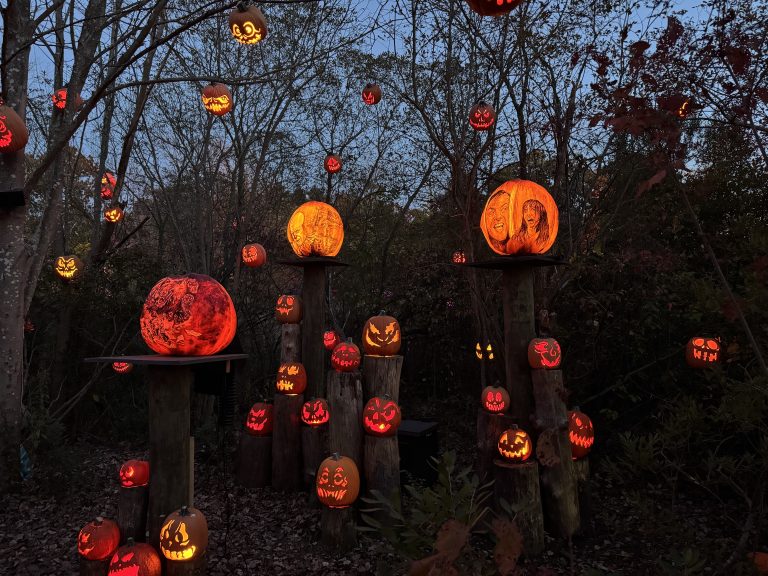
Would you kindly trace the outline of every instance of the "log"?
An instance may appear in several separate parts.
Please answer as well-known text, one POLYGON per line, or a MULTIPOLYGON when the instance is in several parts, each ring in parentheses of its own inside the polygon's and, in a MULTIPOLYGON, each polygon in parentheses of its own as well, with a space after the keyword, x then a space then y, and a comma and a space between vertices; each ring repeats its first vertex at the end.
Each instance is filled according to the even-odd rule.
POLYGON ((495 510, 500 514, 505 514, 501 504, 502 499, 516 513, 514 518, 523 538, 524 553, 529 557, 539 555, 544 550, 544 527, 539 484, 538 463, 533 461, 516 464, 496 459, 494 463, 495 474, 494 493, 495 510))
POLYGON ((586 457, 573 461, 578 494, 581 532, 587 535, 594 535, 595 529, 593 519, 593 515, 591 485, 589 478, 590 472, 589 459, 586 457))
POLYGON ((133 538, 137 542, 144 542, 146 533, 147 516, 149 492, 149 486, 126 487, 122 485, 119 490, 117 517, 117 523, 120 529, 121 538, 120 543, 124 545, 129 537, 133 538))
POLYGON ((326 263, 314 263, 304 265, 302 297, 304 309, 302 325, 302 343, 301 352, 302 362, 307 373, 307 389, 306 393, 308 397, 325 397, 325 350, 322 344, 322 339, 325 328, 326 304, 326 263))
POLYGON ((301 324, 282 324, 281 333, 282 331, 281 346, 281 363, 297 362, 301 362, 301 352, 302 348, 301 333, 301 324))
POLYGON ((331 418, 329 424, 329 453, 335 452, 351 458, 361 472, 363 468, 363 438, 362 421, 363 395, 361 378, 359 372, 338 372, 334 370, 328 374, 328 392, 327 397, 331 418))
POLYGON ((236 471, 237 482, 249 489, 266 487, 270 485, 272 470, 272 454, 273 440, 272 436, 257 436, 242 432, 238 449, 238 461, 236 471))
POLYGON ((478 458, 476 462, 476 470, 478 475, 481 479, 487 481, 493 478, 495 472, 494 467, 494 460, 499 459, 498 446, 498 441, 503 431, 509 428, 515 423, 514 419, 506 414, 492 414, 480 408, 478 412, 477 421, 477 428, 478 458))
POLYGON ((109 567, 110 559, 102 560, 89 560, 80 556, 79 571, 80 576, 107 576, 109 567))
POLYGON ((178 561, 165 560, 165 572, 166 576, 204 576, 207 572, 207 551, 196 558, 189 561, 178 562, 178 561))
POLYGON ((300 414, 304 399, 303 394, 295 395, 275 394, 273 411, 274 419, 272 442, 272 485, 275 489, 285 491, 299 491, 302 487, 302 443, 300 414))
POLYGON ((303 475, 304 488, 308 490, 311 504, 318 503, 315 490, 314 490, 316 474, 321 462, 325 459, 330 452, 329 447, 329 425, 325 424, 320 426, 303 426, 302 431, 303 475))
POLYGON ((357 534, 356 511, 353 507, 341 508, 332 508, 324 507, 321 516, 320 526, 321 528, 321 543, 325 546, 336 551, 341 552, 353 548, 357 542, 357 534))
POLYGON ((375 356, 365 355, 363 360, 364 394, 364 399, 369 401, 372 397, 379 396, 388 395, 397 403, 399 403, 399 395, 400 379, 403 363, 403 356, 375 356))
MULTIPOLYGON (((369 494, 373 490, 379 491, 382 495, 390 500, 396 510, 401 511, 400 490, 400 462, 397 436, 387 437, 378 437, 366 434, 364 442, 364 472, 366 489, 369 494)), ((386 510, 371 514, 381 523, 388 523, 392 521, 386 510)))

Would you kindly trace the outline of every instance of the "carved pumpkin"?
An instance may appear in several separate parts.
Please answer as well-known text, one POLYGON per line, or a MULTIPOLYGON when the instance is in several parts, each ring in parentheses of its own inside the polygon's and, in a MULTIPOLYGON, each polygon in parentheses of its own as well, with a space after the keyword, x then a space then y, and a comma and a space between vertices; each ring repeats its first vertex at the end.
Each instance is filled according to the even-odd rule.
POLYGON ((561 349, 559 344, 555 339, 549 338, 535 338, 529 343, 528 350, 528 360, 531 368, 540 369, 554 369, 559 367, 561 362, 561 349))
POLYGON ((211 83, 203 88, 201 96, 204 107, 210 113, 216 116, 222 116, 231 111, 233 106, 231 93, 226 85, 219 83, 211 83))
POLYGON ((122 220, 124 215, 124 211, 118 206, 105 209, 104 214, 105 221, 112 223, 117 223, 122 220))
POLYGON ((89 560, 103 560, 110 557, 118 547, 120 542, 120 531, 118 525, 113 521, 100 517, 96 517, 95 519, 84 526, 79 532, 77 542, 78 553, 85 558, 89 560))
POLYGON ((346 342, 341 342, 335 347, 331 355, 331 363, 334 369, 339 372, 350 372, 354 371, 359 367, 361 359, 359 348, 350 339, 346 342))
POLYGON ((470 111, 469 118, 469 122, 472 128, 478 131, 485 131, 490 129, 496 121, 496 115, 495 111, 491 105, 481 101, 474 106, 470 111))
POLYGON ((107 200, 112 198, 114 193, 114 189, 116 185, 116 179, 115 175, 108 171, 103 174, 101 181, 101 189, 100 194, 101 198, 107 200))
POLYGON ((258 243, 250 243, 243 246, 241 253, 243 263, 248 267, 257 268, 262 266, 266 263, 267 257, 264 247, 258 243))
POLYGON ((502 457, 513 462, 524 462, 529 458, 532 452, 532 443, 528 433, 514 426, 504 431, 501 435, 498 442, 498 450, 502 457))
POLYGON ((366 404, 363 410, 363 427, 366 433, 376 436, 386 437, 395 435, 401 422, 401 413, 398 405, 387 395, 371 398, 366 404))
POLYGON ((508 392, 505 388, 498 386, 486 386, 481 393, 481 402, 484 409, 490 413, 502 413, 508 410, 510 403, 510 397, 508 392))
POLYGON ((307 375, 303 364, 296 362, 282 363, 278 370, 276 388, 278 392, 288 395, 298 395, 305 391, 307 383, 307 375))
POLYGON ((704 368, 713 366, 719 362, 721 349, 718 339, 703 337, 694 337, 689 340, 686 347, 686 361, 689 366, 695 368, 704 368))
POLYGON ((302 299, 296 295, 282 295, 278 297, 275 309, 275 317, 277 321, 282 324, 296 324, 302 321, 303 315, 302 299))
POLYGON ((365 324, 363 330, 363 347, 366 354, 376 356, 392 356, 397 354, 400 349, 401 343, 401 332, 399 324, 394 317, 385 315, 383 309, 379 314, 368 319, 365 324))
POLYGON ((5 154, 15 153, 24 148, 29 138, 29 132, 22 118, 10 107, 5 105, 3 100, 0 98, 0 153, 5 154))
POLYGON ((27 333, 31 333, 35 331, 35 326, 33 322, 28 318, 25 318, 24 327, 24 332, 27 333))
MULTIPOLYGON (((63 110, 66 108, 67 94, 68 89, 66 86, 55 91, 52 95, 52 101, 55 108, 59 110, 63 110)), ((84 101, 79 94, 76 94, 75 103, 75 110, 79 109, 82 105, 84 101)))
POLYGON ((329 422, 330 418, 329 406, 327 400, 320 398, 314 398, 304 403, 301 412, 301 419, 304 424, 311 426, 319 426, 329 422))
POLYGON ((292 214, 287 227, 287 238, 295 254, 300 257, 315 256, 335 257, 341 249, 344 238, 343 223, 339 214, 333 207, 326 203, 315 201, 310 201, 303 204, 292 214))
POLYGON ((332 351, 341 341, 339 334, 333 330, 329 330, 324 332, 323 339, 323 344, 326 350, 332 351))
POLYGON ((163 355, 199 356, 216 354, 230 344, 235 335, 237 324, 235 309, 231 299, 224 287, 211 277, 199 274, 189 274, 163 278, 152 288, 144 305, 140 320, 142 338, 154 352, 163 355))
POLYGON ((173 512, 166 517, 160 532, 160 549, 167 560, 178 561, 189 561, 202 555, 208 547, 208 531, 207 522, 203 514, 197 509, 193 507, 182 506, 179 510, 173 512))
POLYGON ((256 436, 268 436, 272 434, 273 428, 273 406, 265 402, 257 402, 251 408, 247 417, 246 424, 246 432, 251 435, 256 436))
POLYGON ((133 371, 134 366, 132 363, 124 362, 113 362, 112 365, 113 371, 114 371, 120 374, 127 374, 133 371))
POLYGON ((111 560, 109 567, 108 576, 161 576, 162 569, 160 557, 153 547, 148 544, 142 543, 135 543, 133 538, 128 538, 127 543, 116 550, 111 560))
POLYGON ((380 86, 374 83, 369 83, 365 85, 362 91, 362 98, 363 102, 367 105, 374 105, 381 101, 382 94, 380 86))
POLYGON ((480 361, 489 360, 494 360, 494 355, 491 343, 487 343, 487 344, 484 348, 481 343, 477 341, 475 351, 476 356, 480 361))
POLYGON ((544 188, 533 182, 525 180, 512 180, 504 183, 491 194, 482 213, 480 225, 486 240, 493 251, 502 255, 525 254, 541 254, 550 249, 556 239, 559 223, 559 213, 553 198, 544 188))
POLYGON ((83 262, 75 255, 67 255, 65 256, 58 256, 55 261, 54 268, 55 273, 64 281, 73 281, 80 275, 83 269, 83 262))
POLYGON ((594 429, 591 419, 585 414, 576 409, 568 413, 569 429, 569 437, 571 445, 573 459, 577 459, 585 457, 589 453, 594 442, 594 429))
POLYGON ((521 4, 523 0, 467 0, 468 4, 473 11, 483 16, 498 16, 509 12, 513 9, 521 4))
POLYGON ((328 154, 324 161, 324 167, 327 172, 331 174, 337 173, 341 170, 342 164, 340 155, 334 154, 328 154))
POLYGON ((354 503, 359 494, 360 480, 358 469, 352 458, 335 454, 321 462, 316 477, 316 491, 319 502, 331 508, 345 508, 354 503))
POLYGON ((452 257, 452 263, 457 264, 462 264, 466 263, 466 259, 465 252, 462 250, 458 250, 453 252, 452 257))
POLYGON ((119 471, 120 482, 123 487, 129 488, 148 485, 149 481, 149 462, 144 460, 139 460, 133 459, 123 463, 119 471))
POLYGON ((255 6, 245 6, 241 4, 230 13, 229 20, 229 26, 232 34, 236 41, 242 44, 252 45, 258 43, 266 37, 268 32, 266 20, 260 9, 255 6))

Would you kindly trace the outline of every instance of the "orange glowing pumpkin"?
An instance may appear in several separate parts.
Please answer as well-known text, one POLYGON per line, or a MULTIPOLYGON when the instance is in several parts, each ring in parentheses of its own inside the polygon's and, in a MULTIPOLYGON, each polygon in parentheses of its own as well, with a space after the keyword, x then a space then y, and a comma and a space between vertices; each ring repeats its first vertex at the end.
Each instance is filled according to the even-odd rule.
POLYGON ((704 368, 711 367, 717 364, 720 360, 721 347, 718 339, 698 336, 689 340, 686 347, 686 361, 689 366, 695 368, 704 368))
POLYGON ((242 2, 230 13, 229 20, 229 27, 234 38, 241 44, 252 45, 258 43, 266 37, 268 32, 266 20, 260 9, 255 6, 245 6, 242 2))
POLYGON ((106 222, 113 223, 117 223, 121 221, 124 216, 124 212, 121 207, 117 206, 105 209, 104 214, 104 218, 106 222))
POLYGON ((250 243, 243 246, 241 253, 243 263, 248 267, 258 268, 262 266, 266 263, 267 257, 265 249, 260 243, 250 243))
POLYGON ((342 164, 341 157, 336 154, 328 154, 324 161, 324 167, 327 172, 331 174, 337 173, 341 170, 342 164))
POLYGON ((204 107, 210 113, 216 116, 223 116, 232 110, 233 105, 231 92, 226 85, 219 83, 211 83, 203 88, 201 96, 204 107))
POLYGON ((532 452, 532 443, 528 433, 514 426, 504 431, 500 437, 498 443, 498 450, 502 457, 513 462, 524 462, 529 458, 532 452))
POLYGON ((307 375, 303 364, 296 362, 281 363, 278 372, 276 386, 276 390, 280 393, 288 395, 296 395, 301 394, 305 391, 307 384, 307 375))
POLYGON ((120 531, 118 525, 113 521, 100 517, 96 517, 95 519, 84 526, 79 532, 77 543, 78 553, 83 557, 89 560, 103 560, 110 557, 119 546, 120 538, 120 531))
POLYGON ((343 508, 348 507, 355 502, 359 494, 360 478, 357 466, 351 458, 335 453, 321 463, 316 474, 316 491, 319 502, 331 508, 343 508))
POLYGON ((202 555, 206 551, 208 543, 208 528, 206 519, 200 510, 190 506, 183 506, 178 510, 173 512, 166 517, 160 532, 160 549, 166 559, 176 562, 186 562, 202 555))
POLYGON ((319 256, 334 257, 339 253, 344 239, 344 231, 342 219, 337 211, 328 204, 316 201, 308 201, 296 209, 290 218, 287 227, 287 238, 295 254, 300 257, 319 256))

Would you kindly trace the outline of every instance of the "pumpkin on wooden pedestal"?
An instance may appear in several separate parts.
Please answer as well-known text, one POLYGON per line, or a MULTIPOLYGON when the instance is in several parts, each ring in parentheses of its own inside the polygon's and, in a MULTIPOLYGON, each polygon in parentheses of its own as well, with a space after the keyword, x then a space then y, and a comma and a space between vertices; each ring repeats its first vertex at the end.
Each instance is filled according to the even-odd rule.
POLYGON ((330 415, 328 403, 324 398, 313 398, 303 404, 301 412, 301 419, 303 423, 309 426, 320 426, 330 421, 330 415))
POLYGON ((23 149, 28 141, 29 137, 29 132, 22 118, 0 98, 0 153, 5 154, 11 154, 23 149))
POLYGON ((397 354, 400 349, 401 343, 401 330, 398 322, 394 317, 386 315, 383 309, 379 314, 368 319, 365 324, 363 330, 363 347, 366 354, 374 356, 393 356, 397 354))
POLYGON ((112 362, 112 368, 114 372, 121 374, 127 374, 133 371, 134 365, 128 362, 112 362))
POLYGON ((527 355, 530 367, 536 369, 554 369, 559 367, 561 362, 561 349, 559 344, 554 338, 535 338, 529 343, 527 355))
POLYGON ((457 250, 453 252, 451 260, 453 264, 466 264, 466 259, 465 252, 462 250, 457 250))
POLYGON ((182 506, 179 510, 173 512, 166 517, 160 532, 160 549, 166 559, 174 561, 189 561, 200 556, 206 551, 208 543, 208 531, 207 522, 201 511, 193 507, 182 506))
POLYGON ((226 85, 219 83, 211 83, 203 88, 201 95, 202 101, 205 108, 208 112, 216 116, 223 116, 232 110, 233 104, 231 92, 226 85))
POLYGON ((532 450, 532 443, 528 434, 516 426, 513 426, 502 433, 498 442, 498 450, 502 457, 507 460, 513 462, 524 462, 531 456, 532 450))
POLYGON ((574 410, 568 413, 569 431, 569 438, 572 450, 572 456, 574 460, 585 457, 590 451, 594 443, 594 428, 590 418, 576 407, 574 410))
POLYGON ((354 344, 350 338, 347 342, 341 342, 335 347, 331 355, 331 363, 333 368, 339 372, 353 372, 359 367, 361 360, 360 351, 358 347, 354 344))
POLYGON ((245 6, 242 2, 229 14, 229 26, 232 34, 236 41, 242 44, 250 45, 258 43, 266 37, 268 32, 266 20, 260 9, 255 6, 245 6))
POLYGON ((133 459, 123 463, 119 471, 120 482, 123 487, 130 488, 144 486, 149 483, 149 462, 144 460, 139 460, 133 459))
POLYGON ((54 265, 54 270, 58 277, 67 282, 76 280, 82 272, 84 266, 82 261, 75 255, 57 256, 54 265))
POLYGON ((233 302, 224 287, 211 277, 199 274, 189 274, 163 278, 152 288, 144 305, 140 320, 142 338, 154 352, 163 355, 199 356, 216 354, 228 346, 234 338, 237 326, 237 319, 233 302))
POLYGON ((394 436, 401 422, 401 414, 399 406, 395 403, 389 395, 371 398, 366 404, 363 410, 363 427, 365 432, 371 435, 385 437, 394 436))
POLYGON ((307 375, 303 364, 296 362, 288 362, 280 365, 278 372, 276 384, 276 388, 278 392, 288 395, 298 395, 305 391, 307 383, 307 375))
POLYGON ((95 519, 84 526, 79 532, 77 543, 78 553, 85 558, 89 560, 103 560, 111 556, 119 546, 120 538, 120 531, 118 525, 113 521, 100 517, 96 517, 95 519))
POLYGON ((121 207, 117 206, 105 209, 104 214, 104 218, 106 222, 113 223, 117 223, 121 221, 124 216, 124 212, 121 207))
POLYGON ((107 200, 113 198, 114 191, 116 184, 116 176, 112 173, 108 171, 105 171, 101 179, 101 187, 100 194, 101 198, 107 200))
POLYGON ((527 254, 542 254, 551 248, 555 241, 559 225, 559 213, 554 199, 544 188, 533 182, 525 180, 511 180, 504 183, 491 194, 482 213, 480 227, 488 244, 493 251, 502 255, 527 254))
POLYGON ((257 402, 251 407, 246 420, 246 432, 251 435, 256 436, 268 436, 272 434, 273 428, 273 406, 265 402, 257 402))
MULTIPOLYGON (((55 91, 52 95, 52 101, 55 108, 62 111, 66 108, 67 96, 68 89, 66 86, 55 91)), ((80 95, 76 93, 75 104, 75 110, 79 109, 84 102, 80 95)))
POLYGON ((342 164, 341 157, 336 154, 328 154, 325 158, 324 163, 324 167, 327 172, 331 174, 337 173, 341 170, 342 164))
POLYGON ((498 386, 486 386, 481 393, 481 402, 483 407, 487 412, 496 414, 505 412, 508 410, 510 403, 510 397, 508 392, 505 388, 498 386))
POLYGON ((324 332, 323 339, 323 344, 325 349, 331 351, 341 342, 341 338, 337 332, 333 330, 328 330, 324 332))
POLYGON ((491 105, 481 101, 474 106, 470 111, 469 118, 469 122, 472 128, 478 131, 485 131, 490 129, 496 121, 496 115, 495 111, 491 105))
POLYGON ((365 85, 362 91, 362 98, 363 102, 367 105, 374 105, 381 101, 382 93, 380 86, 374 83, 369 83, 365 85))
POLYGON ((494 360, 494 355, 492 346, 490 342, 483 346, 480 341, 476 343, 475 353, 476 357, 482 362, 488 360, 494 360))
POLYGON ((242 260, 245 266, 255 268, 261 267, 266 263, 267 257, 265 249, 260 243, 249 243, 244 245, 241 251, 242 260))
POLYGON ((359 472, 355 463, 351 458, 334 453, 332 456, 322 461, 316 475, 316 491, 319 502, 331 508, 344 508, 353 504, 359 495, 360 481, 359 472))
POLYGON ((289 220, 287 228, 287 238, 295 254, 300 257, 317 256, 333 257, 337 255, 341 248, 344 238, 344 232, 343 223, 339 214, 333 207, 326 203, 315 201, 308 201, 295 210, 289 220))
POLYGON ((110 562, 108 576, 161 576, 162 571, 161 560, 159 555, 151 545, 143 543, 136 543, 133 538, 128 538, 127 543, 116 550, 110 562))
POLYGON ((509 12, 521 4, 523 0, 467 0, 468 4, 473 11, 482 16, 499 16, 509 12))
POLYGON ((690 339, 686 346, 686 361, 689 366, 695 368, 704 368, 714 366, 720 361, 721 347, 718 339, 698 336, 690 339))
POLYGON ((295 324, 300 323, 303 317, 303 312, 302 299, 296 295, 279 295, 275 309, 275 319, 282 324, 295 324))

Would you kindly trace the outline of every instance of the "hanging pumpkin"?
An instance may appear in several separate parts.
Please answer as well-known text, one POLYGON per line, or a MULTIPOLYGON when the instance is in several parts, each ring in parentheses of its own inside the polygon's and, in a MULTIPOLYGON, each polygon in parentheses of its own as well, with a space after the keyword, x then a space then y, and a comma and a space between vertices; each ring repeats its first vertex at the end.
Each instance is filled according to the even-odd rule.
POLYGON ((264 247, 258 243, 250 243, 243 246, 241 253, 243 263, 248 267, 257 268, 262 266, 266 263, 267 257, 264 247))
POLYGON ((498 442, 498 451, 505 459, 514 462, 524 462, 529 458, 532 452, 532 443, 528 433, 514 426, 504 431, 501 435, 498 442))
POLYGON ((689 366, 695 368, 704 368, 713 366, 719 362, 721 349, 720 344, 718 339, 703 337, 694 337, 689 340, 686 347, 686 361, 689 366))
POLYGON ((214 355, 227 347, 234 338, 237 326, 236 312, 230 296, 221 284, 209 276, 197 274, 163 278, 152 288, 144 305, 140 320, 142 338, 154 352, 163 355, 194 356, 214 355))
POLYGON ((288 395, 298 395, 305 391, 307 383, 307 375, 303 364, 296 362, 289 362, 287 363, 282 363, 279 368, 277 377, 276 388, 278 392, 288 395))
POLYGON ((282 324, 296 324, 301 322, 303 315, 302 299, 296 295, 282 295, 278 297, 275 309, 275 317, 277 321, 282 324))
POLYGON ((331 174, 337 173, 341 170, 342 164, 341 157, 336 154, 328 154, 325 158, 324 163, 324 167, 327 172, 331 174))
POLYGON ((206 551, 208 543, 208 531, 207 522, 203 514, 197 509, 193 507, 182 506, 179 510, 173 512, 166 517, 160 532, 160 549, 167 560, 178 561, 188 561, 200 556, 206 551))
POLYGON ((142 486, 146 486, 149 482, 149 462, 144 460, 135 460, 129 460, 123 463, 119 471, 120 482, 123 487, 130 488, 142 486))
POLYGON ((502 413, 508 410, 510 403, 510 397, 508 392, 505 388, 498 386, 486 386, 481 393, 481 402, 484 409, 490 413, 502 413))
MULTIPOLYGON (((66 108, 67 94, 68 89, 66 86, 55 91, 52 95, 52 101, 55 108, 59 110, 63 110, 66 108)), ((82 105, 84 101, 79 94, 76 94, 75 103, 75 110, 79 109, 82 105)))
POLYGON ((363 427, 366 433, 376 436, 386 437, 395 435, 401 422, 401 413, 399 407, 388 394, 383 396, 371 398, 366 404, 363 410, 363 427))
POLYGON ((333 330, 328 330, 324 332, 323 339, 323 344, 326 350, 332 351, 341 341, 339 334, 333 330))
POLYGON ((376 356, 393 356, 397 354, 400 349, 401 343, 401 330, 398 322, 394 317, 385 315, 383 309, 379 314, 368 319, 365 324, 363 330, 363 347, 366 354, 376 356))
POLYGON ((84 526, 79 532, 77 542, 78 553, 85 558, 89 560, 103 560, 109 558, 119 546, 120 538, 120 530, 117 524, 113 521, 100 517, 96 517, 95 519, 84 526))
POLYGON ((594 442, 594 428, 591 420, 587 415, 579 411, 578 407, 568 413, 569 431, 569 438, 571 445, 573 459, 577 459, 582 458, 588 455, 594 442))
POLYGON ((550 249, 556 239, 559 223, 559 214, 554 199, 544 188, 533 182, 526 180, 512 180, 504 183, 491 194, 482 213, 480 226, 488 244, 494 252, 502 255, 525 254, 541 254, 550 249))
POLYGON ((112 365, 113 371, 114 371, 120 374, 127 374, 133 371, 134 366, 132 363, 124 362, 113 362, 112 365))
POLYGON ((334 453, 332 456, 322 461, 318 469, 316 477, 316 491, 319 502, 331 508, 345 508, 354 503, 359 494, 360 480, 358 469, 355 463, 351 458, 334 453))
POLYGON ((118 206, 105 209, 104 214, 105 221, 112 223, 117 223, 122 220, 124 215, 124 211, 118 206))
POLYGON ((201 96, 204 107, 210 113, 216 116, 223 116, 232 110, 233 105, 231 92, 226 85, 219 83, 212 82, 203 88, 201 96))
POLYGON ((374 83, 367 83, 363 89, 362 94, 362 98, 363 102, 367 105, 374 105, 381 101, 382 94, 381 89, 379 85, 374 83))
POLYGON ((334 369, 339 372, 351 372, 355 370, 359 367, 361 360, 360 351, 358 347, 354 344, 350 338, 347 342, 341 342, 335 347, 331 355, 331 363, 334 369))
POLYGON ((4 104, 4 102, 0 97, 0 153, 5 154, 11 154, 23 149, 28 141, 29 137, 29 132, 22 118, 10 107, 4 104))
POLYGON ((494 360, 494 355, 491 343, 487 343, 484 348, 481 343, 477 341, 475 351, 476 356, 480 361, 487 360, 494 360))
POLYGON ((100 194, 101 198, 107 200, 112 198, 116 184, 116 176, 107 170, 103 175, 101 179, 101 189, 100 194))
POLYGON ((77 279, 77 278, 82 272, 84 266, 82 261, 75 255, 57 256, 54 265, 54 272, 63 280, 69 282, 77 279))
POLYGON ((128 538, 126 544, 117 549, 111 560, 109 567, 108 576, 161 576, 162 570, 160 557, 151 545, 143 543, 136 543, 133 538, 128 538))
POLYGON ((466 259, 465 252, 462 250, 457 250, 453 252, 451 260, 452 260, 452 263, 457 264, 462 264, 466 263, 466 259))
POLYGON ((301 419, 303 423, 309 426, 319 426, 329 422, 330 418, 329 406, 327 400, 320 398, 313 398, 303 404, 301 412, 301 419))
POLYGON ((559 344, 555 339, 549 338, 535 338, 529 343, 527 355, 530 367, 536 369, 554 369, 559 367, 561 362, 561 349, 559 344))
POLYGON ((251 435, 256 436, 268 436, 272 434, 273 428, 273 406, 265 402, 257 402, 251 408, 246 420, 246 432, 251 435))
POLYGON ((258 43, 266 37, 268 32, 266 20, 260 9, 255 6, 245 6, 242 2, 230 13, 229 20, 229 26, 232 34, 236 41, 242 44, 250 45, 258 43))
POLYGON ((344 239, 343 223, 339 214, 333 207, 326 203, 315 201, 308 201, 296 209, 289 220, 287 228, 287 238, 295 254, 300 257, 317 256, 334 257, 339 253, 344 239))
POLYGON ((483 101, 481 101, 474 106, 470 111, 469 120, 471 127, 478 131, 485 131, 490 129, 496 121, 496 113, 492 106, 483 101))
POLYGON ((523 0, 467 0, 468 4, 473 11, 482 16, 499 16, 509 12, 521 4, 523 0))

